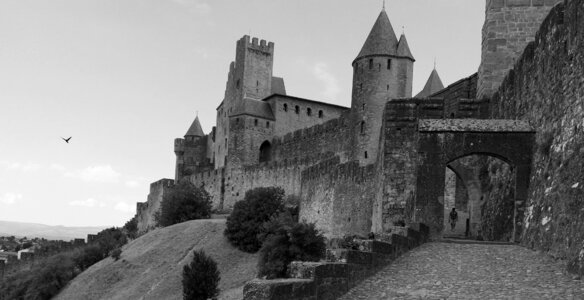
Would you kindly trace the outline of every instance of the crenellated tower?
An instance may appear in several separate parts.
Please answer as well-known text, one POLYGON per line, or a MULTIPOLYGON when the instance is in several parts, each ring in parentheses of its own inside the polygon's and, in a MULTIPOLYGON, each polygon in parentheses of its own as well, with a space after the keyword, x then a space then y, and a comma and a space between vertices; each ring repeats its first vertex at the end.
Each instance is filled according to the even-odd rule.
POLYGON ((176 156, 175 179, 177 182, 184 176, 193 174, 211 168, 207 155, 208 141, 209 136, 204 135, 198 116, 197 116, 181 140, 181 138, 174 139, 174 151, 176 156))
POLYGON ((351 106, 354 144, 352 154, 352 159, 357 160, 363 165, 375 162, 377 157, 384 106, 387 101, 396 98, 412 97, 413 65, 415 61, 407 43, 406 37, 402 34, 398 40, 384 8, 379 15, 360 52, 352 63, 353 71, 352 102, 351 106))
POLYGON ((246 110, 247 100, 254 100, 258 101, 272 94, 272 76, 274 53, 274 43, 256 38, 250 38, 247 34, 236 42, 236 57, 235 61, 231 63, 226 87, 224 99, 217 109, 217 126, 214 145, 212 154, 215 168, 224 167, 230 154, 230 128, 229 117, 242 111, 246 110))

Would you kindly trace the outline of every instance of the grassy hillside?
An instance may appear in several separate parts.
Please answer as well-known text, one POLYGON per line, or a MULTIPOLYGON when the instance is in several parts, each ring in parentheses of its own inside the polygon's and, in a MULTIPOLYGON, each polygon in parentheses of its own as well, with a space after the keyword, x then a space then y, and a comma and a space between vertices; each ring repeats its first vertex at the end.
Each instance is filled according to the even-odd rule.
POLYGON ((191 221, 152 231, 124 246, 122 255, 118 261, 108 258, 97 263, 76 277, 55 299, 182 299, 182 286, 181 282, 183 265, 191 261, 193 250, 202 248, 205 252, 214 258, 221 273, 220 289, 221 293, 220 299, 241 299, 243 283, 255 277, 256 273, 257 256, 239 251, 230 245, 223 235, 225 224, 225 219, 213 219, 191 221))

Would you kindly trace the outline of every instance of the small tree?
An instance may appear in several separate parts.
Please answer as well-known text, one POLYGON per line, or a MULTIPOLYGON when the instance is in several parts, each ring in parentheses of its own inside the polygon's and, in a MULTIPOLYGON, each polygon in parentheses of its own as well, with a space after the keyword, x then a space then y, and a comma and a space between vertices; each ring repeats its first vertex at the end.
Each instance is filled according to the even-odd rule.
POLYGON ((267 236, 260 251, 260 255, 258 265, 258 276, 265 276, 269 279, 286 277, 288 266, 292 261, 317 261, 324 256, 326 247, 324 236, 316 229, 314 224, 296 223, 292 215, 287 211, 265 224, 264 229, 267 236))
POLYGON ((231 214, 227 219, 226 226, 224 233, 231 243, 242 251, 251 252, 257 252, 261 247, 263 240, 260 235, 263 231, 263 223, 269 221, 272 216, 276 215, 284 209, 283 201, 284 191, 281 187, 270 187, 268 188, 258 188, 247 191, 243 200, 236 203, 231 214))
POLYGON ((185 265, 183 269, 183 277, 182 281, 183 289, 183 299, 194 300, 204 300, 215 297, 219 294, 218 286, 220 279, 220 272, 218 271, 216 262, 201 250, 193 252, 193 260, 189 265, 185 265))
POLYGON ((202 188, 198 188, 187 181, 183 180, 170 189, 168 193, 164 194, 159 213, 155 215, 155 219, 158 224, 163 227, 169 226, 175 224, 197 219, 209 218, 211 213, 211 198, 207 192, 202 188))
POLYGON ((133 239, 137 237, 138 228, 137 225, 137 220, 135 215, 133 218, 126 222, 123 228, 125 230, 128 237, 128 238, 133 239))

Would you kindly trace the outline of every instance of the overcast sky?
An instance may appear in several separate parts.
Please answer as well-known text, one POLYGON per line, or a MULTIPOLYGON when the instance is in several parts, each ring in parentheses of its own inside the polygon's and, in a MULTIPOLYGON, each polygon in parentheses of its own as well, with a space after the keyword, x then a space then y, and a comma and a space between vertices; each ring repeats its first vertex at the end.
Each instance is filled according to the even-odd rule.
MULTIPOLYGON (((233 0, 0 0, 0 220, 31 222, 67 226, 122 225, 134 215, 137 201, 146 201, 150 183, 162 178, 174 178, 173 138, 183 137, 198 110, 204 131, 208 133, 215 122, 215 109, 223 98, 229 63, 235 58, 235 41, 246 33, 275 43, 274 75, 284 77, 288 94, 300 97, 349 106, 352 76, 351 63, 358 53, 381 9, 382 0, 233 0), (69 145, 60 138, 72 136, 69 145)), ((416 62, 414 68, 414 95, 421 90, 433 67, 435 56, 439 73, 445 86, 472 74, 478 69, 480 58, 481 28, 484 21, 484 0, 389 0, 386 9, 397 35, 404 30, 416 62)))

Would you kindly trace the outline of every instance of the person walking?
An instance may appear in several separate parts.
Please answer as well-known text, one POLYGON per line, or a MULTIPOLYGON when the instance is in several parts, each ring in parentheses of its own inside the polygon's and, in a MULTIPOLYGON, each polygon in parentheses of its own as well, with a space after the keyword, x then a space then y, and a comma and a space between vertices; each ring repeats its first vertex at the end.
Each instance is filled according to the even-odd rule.
POLYGON ((456 208, 452 208, 452 212, 451 210, 449 217, 450 219, 451 231, 454 231, 455 226, 458 219, 458 215, 455 209, 456 208))

